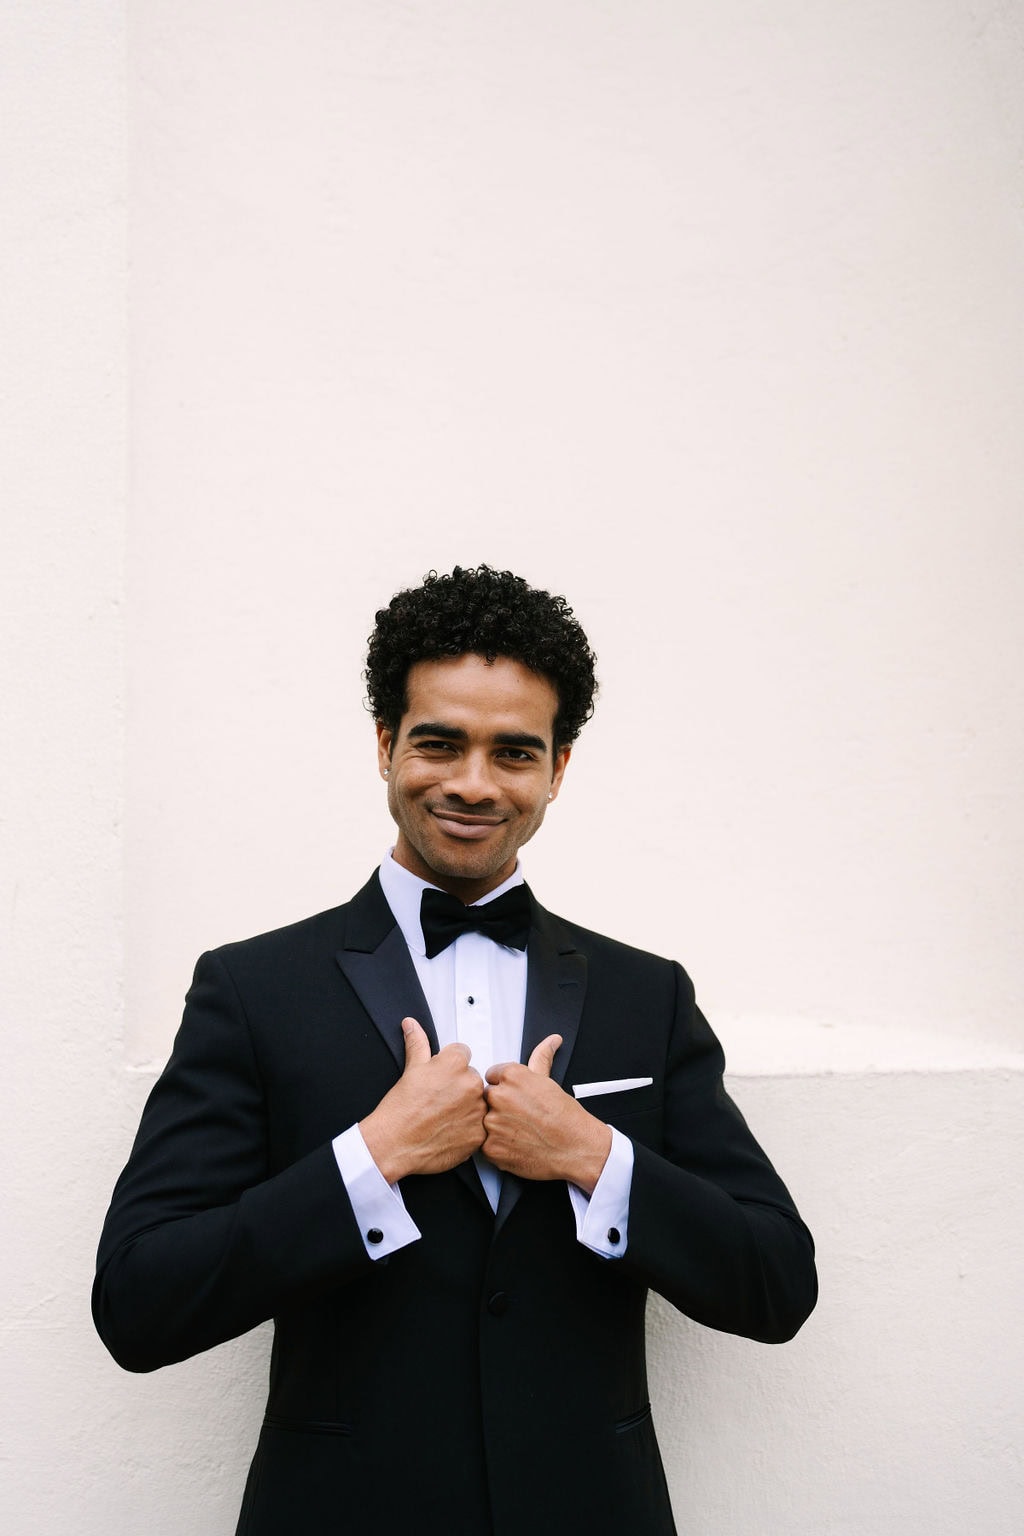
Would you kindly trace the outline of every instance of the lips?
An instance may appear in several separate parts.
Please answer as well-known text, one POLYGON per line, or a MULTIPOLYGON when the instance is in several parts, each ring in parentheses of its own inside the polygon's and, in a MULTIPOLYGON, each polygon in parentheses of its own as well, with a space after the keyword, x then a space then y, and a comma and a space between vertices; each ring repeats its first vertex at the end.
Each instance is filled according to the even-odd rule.
POLYGON ((439 826, 447 835, 464 840, 482 840, 503 823, 500 819, 462 816, 456 813, 432 811, 431 814, 439 826))

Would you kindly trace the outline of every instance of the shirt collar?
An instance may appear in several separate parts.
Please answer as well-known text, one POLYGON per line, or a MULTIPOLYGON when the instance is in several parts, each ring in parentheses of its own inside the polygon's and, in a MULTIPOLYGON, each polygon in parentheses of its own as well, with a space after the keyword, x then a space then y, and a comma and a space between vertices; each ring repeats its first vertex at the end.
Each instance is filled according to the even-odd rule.
MULTIPOLYGON (((380 865, 379 876, 384 894, 409 949, 424 956, 426 948, 420 920, 420 907, 422 892, 427 889, 440 889, 435 885, 420 878, 397 863, 392 857, 394 851, 390 849, 380 865)), ((472 905, 483 906, 525 880, 519 862, 509 878, 472 905)))

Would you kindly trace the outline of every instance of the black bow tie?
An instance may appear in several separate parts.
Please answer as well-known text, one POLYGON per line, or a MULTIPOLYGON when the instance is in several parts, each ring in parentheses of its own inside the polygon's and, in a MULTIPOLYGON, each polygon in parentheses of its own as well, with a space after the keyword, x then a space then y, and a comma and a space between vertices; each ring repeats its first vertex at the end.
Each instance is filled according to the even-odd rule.
POLYGON ((492 901, 480 906, 466 906, 452 894, 434 889, 424 889, 421 900, 421 922, 427 957, 432 959, 466 931, 478 931, 497 943, 526 950, 531 914, 530 896, 526 884, 520 883, 492 901))

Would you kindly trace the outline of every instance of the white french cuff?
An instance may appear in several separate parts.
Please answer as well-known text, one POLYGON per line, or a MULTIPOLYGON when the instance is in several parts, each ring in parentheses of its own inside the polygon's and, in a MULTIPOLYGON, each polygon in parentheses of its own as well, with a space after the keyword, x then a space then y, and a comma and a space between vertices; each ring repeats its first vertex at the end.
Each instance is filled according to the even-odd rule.
POLYGON ((653 1078, 649 1076, 598 1081, 573 1085, 572 1092, 577 1100, 598 1095, 625 1091, 650 1086, 653 1082, 653 1078))
POLYGON ((397 1186, 389 1185, 373 1160, 357 1123, 333 1139, 332 1147, 366 1251, 371 1259, 380 1259, 420 1238, 421 1234, 405 1207, 397 1186))
POLYGON ((612 1143, 607 1160, 592 1194, 589 1198, 576 1185, 568 1184, 567 1188, 575 1217, 578 1241, 604 1258, 621 1258, 627 1249, 629 1203, 634 1157, 632 1141, 612 1126, 612 1143))

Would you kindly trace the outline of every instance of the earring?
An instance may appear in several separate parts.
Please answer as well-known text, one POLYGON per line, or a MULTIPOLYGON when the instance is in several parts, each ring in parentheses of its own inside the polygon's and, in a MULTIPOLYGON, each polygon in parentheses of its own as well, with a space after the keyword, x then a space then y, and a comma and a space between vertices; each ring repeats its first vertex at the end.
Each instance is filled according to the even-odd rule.
POLYGON ((550 802, 554 799, 553 793, 549 792, 546 799, 550 802))
POLYGON ((383 770, 383 775, 386 779, 388 777, 390 770, 387 768, 383 770))

